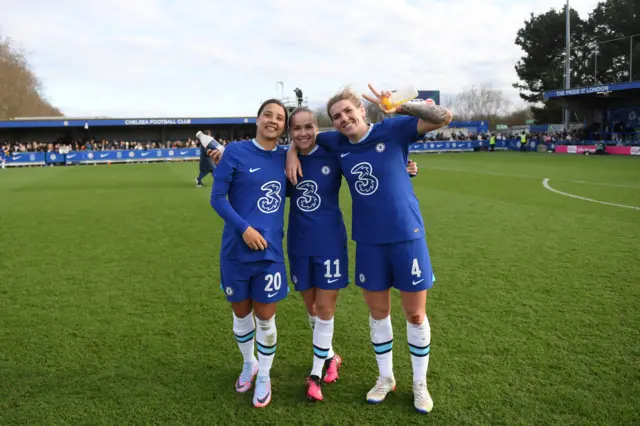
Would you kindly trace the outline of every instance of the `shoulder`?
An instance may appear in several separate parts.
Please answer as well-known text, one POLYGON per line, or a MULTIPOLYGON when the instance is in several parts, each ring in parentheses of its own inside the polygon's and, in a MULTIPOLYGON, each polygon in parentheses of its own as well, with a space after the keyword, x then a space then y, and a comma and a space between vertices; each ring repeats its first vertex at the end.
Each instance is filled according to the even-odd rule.
POLYGON ((332 149, 334 144, 335 145, 339 143, 343 136, 340 132, 334 130, 330 131, 326 131, 319 133, 316 137, 316 141, 318 144, 322 144, 324 148, 328 148, 326 147, 330 144, 332 149))
POLYGON ((417 132, 418 122, 418 117, 398 115, 393 117, 386 118, 382 121, 375 124, 372 132, 378 137, 388 138, 402 140, 403 142, 415 140, 418 136, 417 132))
POLYGON ((416 126, 418 119, 417 117, 402 115, 386 118, 379 123, 376 123, 382 128, 401 128, 411 126, 416 126))
POLYGON ((318 146, 317 150, 313 155, 314 157, 321 158, 332 158, 337 156, 337 154, 329 150, 322 146, 318 146))
POLYGON ((251 149, 252 143, 251 141, 240 141, 238 142, 231 143, 225 147, 224 155, 225 154, 237 155, 239 153, 245 152, 251 149))

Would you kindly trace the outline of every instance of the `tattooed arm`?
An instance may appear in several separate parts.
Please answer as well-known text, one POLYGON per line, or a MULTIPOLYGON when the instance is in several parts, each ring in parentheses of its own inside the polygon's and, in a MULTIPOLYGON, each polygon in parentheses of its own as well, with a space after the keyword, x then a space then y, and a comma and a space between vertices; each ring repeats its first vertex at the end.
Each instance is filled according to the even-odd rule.
POLYGON ((385 109, 382 102, 384 98, 391 97, 392 92, 388 91, 378 92, 371 84, 367 85, 375 96, 375 98, 363 93, 363 96, 367 100, 380 106, 383 111, 388 114, 394 113, 411 116, 418 117, 417 130, 418 134, 424 134, 442 127, 449 124, 452 119, 452 112, 448 109, 432 103, 406 103, 389 110, 385 109))
POLYGON ((418 134, 423 134, 440 128, 450 123, 452 119, 452 112, 448 109, 438 105, 427 103, 406 103, 396 108, 396 113, 411 116, 419 117, 417 128, 418 134))

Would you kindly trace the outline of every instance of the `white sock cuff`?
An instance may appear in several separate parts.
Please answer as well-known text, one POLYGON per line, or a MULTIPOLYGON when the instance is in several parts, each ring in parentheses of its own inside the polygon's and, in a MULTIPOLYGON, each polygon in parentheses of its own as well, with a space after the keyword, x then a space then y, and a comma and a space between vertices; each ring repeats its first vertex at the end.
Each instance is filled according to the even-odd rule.
POLYGON ((371 340, 374 344, 386 342, 393 340, 393 332, 390 315, 385 318, 380 320, 376 320, 370 317, 370 334, 371 340))
POLYGON ((275 313, 274 316, 269 319, 265 320, 259 319, 258 317, 257 322, 258 326, 262 329, 268 329, 274 326, 275 326, 275 313))
POLYGON ((332 317, 328 320, 322 320, 322 319, 318 317, 316 320, 316 325, 321 324, 327 326, 333 326, 334 322, 334 317, 332 317))
POLYGON ((246 316, 242 318, 238 317, 235 313, 231 312, 233 313, 234 327, 236 326, 240 328, 255 328, 255 323, 253 313, 253 311, 246 316))
POLYGON ((370 326, 371 328, 378 327, 391 327, 391 319, 390 315, 382 319, 378 320, 377 320, 370 316, 369 318, 370 326))

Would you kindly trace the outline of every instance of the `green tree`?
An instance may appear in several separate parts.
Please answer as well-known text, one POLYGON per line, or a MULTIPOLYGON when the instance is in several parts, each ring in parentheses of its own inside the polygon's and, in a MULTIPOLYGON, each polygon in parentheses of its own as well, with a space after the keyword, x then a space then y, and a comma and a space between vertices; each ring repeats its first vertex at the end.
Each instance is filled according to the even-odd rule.
POLYGON ((591 84, 629 81, 630 63, 633 55, 632 80, 640 80, 640 36, 636 36, 631 40, 632 36, 640 33, 640 0, 609 0, 598 4, 590 16, 588 23, 588 29, 595 43, 592 47, 593 52, 597 52, 597 62, 594 54, 590 62, 592 70, 591 75, 596 74, 596 79, 591 81, 591 84))
MULTIPOLYGON (((570 79, 571 87, 580 87, 604 83, 612 83, 629 80, 630 60, 633 55, 632 80, 640 80, 640 35, 635 36, 631 46, 631 37, 640 32, 640 0, 608 0, 599 3, 586 20, 581 19, 575 10, 570 10, 571 28, 571 70, 570 79)), ((560 122, 562 118, 562 105, 557 102, 544 103, 543 95, 545 91, 564 88, 565 20, 565 10, 552 10, 539 15, 532 14, 517 34, 515 44, 521 47, 525 54, 517 63, 515 68, 520 81, 514 84, 515 88, 519 89, 521 98, 532 104, 532 112, 537 122, 560 122)))
MULTIPOLYGON (((520 81, 512 85, 520 91, 520 98, 535 105, 531 108, 535 119, 539 122, 560 122, 562 118, 562 109, 560 105, 540 106, 544 100, 543 95, 545 91, 563 88, 565 75, 564 65, 565 47, 565 27, 566 23, 564 10, 557 10, 553 9, 545 13, 538 15, 531 14, 530 18, 518 32, 515 42, 525 53, 517 63, 515 69, 520 81)), ((589 64, 588 59, 592 54, 589 47, 593 37, 589 35, 587 23, 581 19, 576 11, 571 9, 570 13, 571 21, 571 87, 583 85, 589 64)))

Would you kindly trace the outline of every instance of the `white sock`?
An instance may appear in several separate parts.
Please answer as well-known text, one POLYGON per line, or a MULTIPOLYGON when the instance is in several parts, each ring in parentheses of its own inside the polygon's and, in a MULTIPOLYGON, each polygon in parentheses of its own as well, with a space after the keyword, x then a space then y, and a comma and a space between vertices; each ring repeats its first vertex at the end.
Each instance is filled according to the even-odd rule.
POLYGON ((381 320, 376 320, 370 317, 370 333, 371 339, 376 356, 377 363, 379 368, 380 376, 389 377, 393 377, 393 362, 392 358, 393 338, 393 333, 390 316, 389 316, 381 320))
POLYGON ((309 314, 309 323, 312 330, 314 330, 317 318, 316 316, 313 316, 309 314))
POLYGON ((329 350, 328 354, 327 359, 330 359, 334 357, 335 355, 335 353, 332 346, 329 349, 329 350))
POLYGON ((322 372, 325 361, 330 358, 329 354, 331 350, 332 341, 334 330, 334 319, 333 317, 329 320, 324 320, 317 318, 313 336, 313 353, 314 351, 313 368, 310 374, 321 378, 322 372))
POLYGON ((407 322, 407 334, 413 370, 413 381, 426 381, 430 350, 430 338, 431 340, 430 324, 426 314, 422 324, 416 325, 407 322))
POLYGON ((258 319, 258 326, 256 336, 259 367, 258 376, 269 376, 276 350, 277 342, 277 332, 274 315, 273 317, 267 320, 258 319))
POLYGON ((240 318, 233 314, 233 331, 239 347, 245 362, 253 362, 257 361, 254 354, 255 321, 252 312, 244 318, 240 318))

